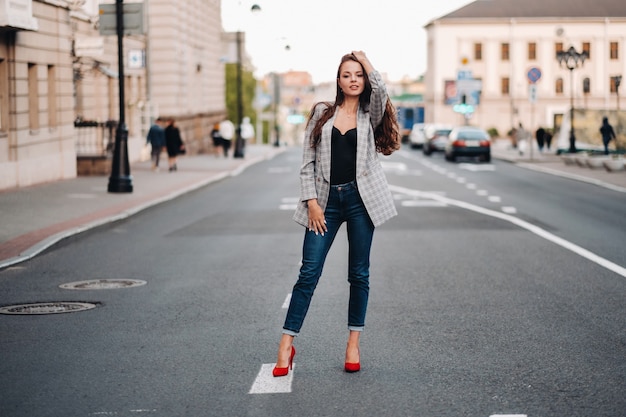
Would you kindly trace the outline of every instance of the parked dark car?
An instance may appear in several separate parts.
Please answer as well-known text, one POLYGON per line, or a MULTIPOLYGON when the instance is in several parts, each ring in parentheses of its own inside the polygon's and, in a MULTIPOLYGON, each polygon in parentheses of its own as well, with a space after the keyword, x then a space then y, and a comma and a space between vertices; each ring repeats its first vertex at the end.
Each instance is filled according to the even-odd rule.
POLYGON ((428 156, 435 152, 439 152, 444 151, 446 144, 448 141, 448 137, 454 127, 446 125, 438 125, 434 124, 432 125, 427 125, 424 130, 425 136, 425 141, 423 147, 423 153, 428 156))
POLYGON ((459 157, 477 157, 486 162, 490 162, 491 158, 491 147, 490 138, 487 132, 481 128, 466 126, 462 126, 453 129, 450 133, 448 141, 445 147, 445 159, 454 162, 459 157))

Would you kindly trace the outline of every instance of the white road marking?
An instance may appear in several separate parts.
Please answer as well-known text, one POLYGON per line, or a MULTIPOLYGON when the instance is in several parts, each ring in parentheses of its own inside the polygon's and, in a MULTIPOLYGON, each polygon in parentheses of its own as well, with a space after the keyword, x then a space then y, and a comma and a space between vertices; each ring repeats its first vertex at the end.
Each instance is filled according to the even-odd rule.
POLYGON ((510 414, 512 415, 504 414, 496 414, 494 415, 489 416, 492 417, 527 417, 527 415, 523 414, 510 414))
POLYGON ((297 206, 296 204, 283 204, 279 205, 279 210, 288 211, 292 211, 296 210, 297 206))
POLYGON ((405 200, 400 203, 404 207, 445 207, 448 206, 444 203, 436 201, 430 200, 405 200))
POLYGON ((268 173, 273 174, 279 174, 292 172, 292 171, 291 167, 271 167, 268 169, 268 173))
POLYGON ((466 179, 462 177, 460 177, 456 179, 456 182, 462 184, 466 183, 466 179))
POLYGON ((488 194, 487 190, 477 190, 476 194, 480 196, 484 196, 488 195, 488 194))
POLYGON ((382 161, 381 164, 383 170, 388 171, 405 171, 407 170, 407 166, 405 163, 399 162, 382 161))
POLYGON ((496 203, 501 202, 501 197, 497 196, 489 196, 488 199, 491 203, 492 202, 496 203))
POLYGON ((289 306, 292 294, 290 292, 286 297, 281 307, 283 309, 287 309, 289 306))
POLYGON ((495 171, 495 166, 491 164, 482 164, 480 165, 474 164, 461 163, 458 165, 460 169, 463 169, 474 172, 485 171, 495 171))
POLYGON ((509 206, 503 206, 501 209, 504 213, 513 214, 517 213, 517 211, 515 207, 509 206))
POLYGON ((403 193, 419 198, 428 198, 442 202, 447 204, 504 220, 516 225, 544 239, 554 243, 619 275, 626 278, 626 268, 623 267, 597 255, 594 253, 575 244, 557 236, 537 226, 511 215, 491 210, 462 201, 452 199, 440 196, 402 187, 390 185, 390 189, 394 192, 403 193))
POLYGON ((467 185, 466 183, 466 188, 472 190, 476 189, 476 184, 472 183, 468 183, 467 185))
POLYGON ((249 394, 261 394, 284 393, 289 393, 292 391, 293 371, 296 368, 295 363, 293 363, 293 369, 290 370, 288 375, 281 377, 274 377, 272 373, 275 363, 269 364, 262 364, 260 371, 257 376, 250 389, 249 394))

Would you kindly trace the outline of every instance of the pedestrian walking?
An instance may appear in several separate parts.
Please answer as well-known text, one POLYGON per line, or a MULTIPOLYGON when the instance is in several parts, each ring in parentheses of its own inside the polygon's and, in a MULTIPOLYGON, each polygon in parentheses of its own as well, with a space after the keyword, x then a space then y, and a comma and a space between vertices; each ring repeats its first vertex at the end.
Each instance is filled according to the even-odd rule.
POLYGON ((542 127, 540 127, 536 130, 535 135, 537 144, 539 152, 543 152, 543 147, 544 149, 546 130, 542 127))
POLYGON ((246 140, 254 138, 255 132, 254 128, 250 121, 250 117, 244 117, 242 121, 241 130, 241 135, 242 139, 246 140))
POLYGON ((217 157, 223 152, 222 147, 223 143, 223 139, 220 133, 220 125, 219 123, 215 123, 212 130, 211 131, 211 136, 213 147, 213 152, 216 157, 217 157))
POLYGON ((229 120, 227 119, 219 123, 219 132, 222 139, 222 146, 225 157, 228 157, 229 149, 230 149, 235 132, 234 124, 229 120))
POLYGON ((184 142, 182 140, 179 128, 176 126, 176 122, 173 118, 168 120, 168 124, 166 128, 165 128, 166 146, 168 157, 169 172, 176 171, 177 169, 177 156, 180 154, 185 152, 184 142))
POLYGON ((160 155, 164 148, 166 144, 165 132, 164 127, 164 118, 158 117, 150 128, 147 135, 147 144, 151 145, 152 170, 155 171, 159 170, 160 155))
POLYGON ((397 214, 393 199, 377 153, 388 155, 400 148, 399 132, 396 117, 381 77, 362 51, 355 51, 342 57, 336 80, 337 89, 335 101, 318 103, 313 106, 305 130, 302 165, 300 171, 300 200, 293 219, 305 228, 302 256, 302 263, 297 281, 294 286, 279 345, 276 365, 272 372, 275 377, 287 375, 292 366, 295 351, 293 340, 300 331, 330 248, 341 224, 346 222, 349 246, 348 279, 350 290, 348 313, 348 339, 346 348, 344 370, 350 373, 361 370, 359 342, 364 326, 369 293, 369 276, 370 252, 374 229, 397 214))
POLYGON ((609 123, 607 117, 603 117, 602 124, 599 130, 602 136, 603 146, 604 144, 605 155, 609 154, 608 146, 611 140, 614 140, 616 137, 613 127, 609 123))
POLYGON ((551 149, 551 145, 553 137, 553 134, 551 129, 547 129, 545 133, 544 142, 545 140, 545 146, 548 151, 551 149))

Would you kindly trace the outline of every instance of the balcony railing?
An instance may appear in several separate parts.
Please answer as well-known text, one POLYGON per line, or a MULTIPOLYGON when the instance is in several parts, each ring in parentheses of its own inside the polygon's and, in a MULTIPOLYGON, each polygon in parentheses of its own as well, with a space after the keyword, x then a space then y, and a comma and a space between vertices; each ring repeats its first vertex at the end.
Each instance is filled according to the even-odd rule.
POLYGON ((110 120, 105 122, 89 121, 78 119, 74 122, 76 142, 75 140, 76 153, 78 157, 99 157, 111 155, 115 140, 115 133, 117 125, 117 121, 110 120))

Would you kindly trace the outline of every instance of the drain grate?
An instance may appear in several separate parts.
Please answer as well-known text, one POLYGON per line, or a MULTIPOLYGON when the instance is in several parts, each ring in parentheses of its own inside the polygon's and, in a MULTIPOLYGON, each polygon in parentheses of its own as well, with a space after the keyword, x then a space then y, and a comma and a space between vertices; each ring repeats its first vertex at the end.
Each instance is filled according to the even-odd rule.
POLYGON ((0 307, 0 314, 11 315, 41 315, 67 313, 76 312, 93 309, 97 306, 91 303, 79 302, 48 302, 46 303, 36 303, 24 304, 0 307))
POLYGON ((120 279, 99 279, 97 280, 90 280, 74 282, 60 285, 60 288, 74 290, 98 290, 115 289, 136 287, 144 285, 148 282, 142 280, 120 279))

